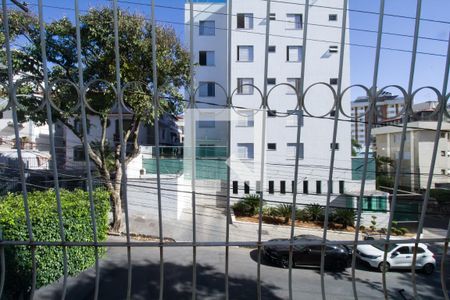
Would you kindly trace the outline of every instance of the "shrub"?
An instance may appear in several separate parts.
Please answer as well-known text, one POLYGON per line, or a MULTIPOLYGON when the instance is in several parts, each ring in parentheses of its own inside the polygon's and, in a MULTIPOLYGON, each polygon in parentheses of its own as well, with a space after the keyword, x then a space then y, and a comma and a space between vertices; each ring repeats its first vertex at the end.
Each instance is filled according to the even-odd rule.
POLYGON ((377 227, 376 229, 377 222, 376 221, 377 217, 373 215, 372 217, 371 215, 371 225, 369 227, 372 232, 376 231, 377 227))
POLYGON ((263 215, 266 216, 270 217, 274 217, 278 216, 278 213, 276 207, 268 206, 264 207, 263 208, 263 215))
POLYGON ((317 204, 308 204, 305 208, 305 210, 310 220, 315 222, 324 220, 323 219, 324 215, 323 207, 321 205, 317 204))
POLYGON ((310 220, 309 217, 309 216, 306 210, 304 209, 297 209, 296 212, 296 218, 297 220, 305 222, 310 220))
POLYGON ((241 200, 233 205, 233 209, 236 216, 252 216, 258 213, 258 211, 260 199, 259 195, 255 194, 251 194, 246 196, 241 200))
POLYGON ((278 214, 282 217, 284 218, 284 222, 285 224, 289 223, 290 217, 291 219, 292 209, 292 205, 290 204, 279 204, 276 209, 278 214))
MULTIPOLYGON (((93 234, 90 213, 89 197, 87 192, 80 190, 71 191, 61 190, 61 201, 65 235, 66 241, 93 241, 93 234)), ((61 241, 59 226, 55 193, 53 190, 28 192, 28 203, 34 240, 39 241, 56 242, 61 241)), ((17 299, 30 292, 31 285, 31 277, 32 267, 31 250, 29 246, 5 247, 6 271, 6 298, 17 299)), ((21 194, 9 194, 0 200, 0 226, 4 240, 19 241, 24 241, 28 239, 25 213, 23 207, 23 199, 21 194)), ((39 246, 35 248, 37 270, 36 275, 36 288, 52 283, 63 276, 63 252, 61 247, 51 246, 39 246)), ((94 247, 67 247, 68 265, 68 274, 72 276, 92 266, 95 262, 94 247)), ((98 241, 106 240, 108 227, 109 195, 106 191, 97 190, 93 193, 95 207, 98 241)), ((99 254, 105 253, 105 248, 99 248, 99 254)))
POLYGON ((339 208, 335 210, 333 214, 333 221, 342 225, 343 229, 347 228, 349 226, 354 226, 355 214, 354 210, 350 209, 343 208, 339 208))

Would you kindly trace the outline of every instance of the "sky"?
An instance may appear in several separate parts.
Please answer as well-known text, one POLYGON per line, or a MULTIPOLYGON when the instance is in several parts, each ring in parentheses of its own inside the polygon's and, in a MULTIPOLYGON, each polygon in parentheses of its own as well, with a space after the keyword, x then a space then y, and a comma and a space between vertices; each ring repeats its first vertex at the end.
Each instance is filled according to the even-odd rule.
MULTIPOLYGON (((425 86, 432 86, 442 91, 445 63, 445 58, 450 31, 450 0, 423 0, 419 36, 424 37, 419 39, 418 48, 418 52, 414 76, 414 89, 425 86)), ((350 10, 349 18, 350 36, 350 49, 351 83, 372 86, 375 52, 375 48, 357 46, 359 45, 376 46, 377 33, 363 32, 354 29, 377 30, 380 0, 349 0, 350 10), (368 13, 362 11, 373 12, 368 13)), ((400 49, 408 52, 396 51, 387 49, 381 50, 379 69, 378 86, 397 84, 407 89, 411 65, 412 38, 383 34, 382 41, 382 48, 400 49)), ((416 0, 386 0, 383 32, 410 35, 414 33, 416 6, 416 0), (409 18, 390 16, 392 15, 401 15, 409 18)), ((155 0, 156 6, 156 17, 159 23, 173 26, 180 38, 184 40, 184 8, 185 0, 155 0)), ((74 10, 74 1, 58 0, 44 0, 44 16, 47 21, 58 19, 64 15, 73 20, 74 10)), ((119 0, 119 7, 150 17, 151 12, 150 0, 119 0)), ((80 10, 86 10, 90 7, 95 7, 111 5, 110 1, 104 0, 86 1, 80 0, 80 10)), ((417 94, 418 102, 437 99, 431 91, 425 90, 417 94)), ((26 1, 32 11, 37 11, 37 0, 26 1)), ((358 96, 358 92, 352 91, 352 97, 358 96)), ((399 94, 394 90, 390 89, 392 93, 399 94)), ((335 42, 339 42, 338 36, 335 42)))

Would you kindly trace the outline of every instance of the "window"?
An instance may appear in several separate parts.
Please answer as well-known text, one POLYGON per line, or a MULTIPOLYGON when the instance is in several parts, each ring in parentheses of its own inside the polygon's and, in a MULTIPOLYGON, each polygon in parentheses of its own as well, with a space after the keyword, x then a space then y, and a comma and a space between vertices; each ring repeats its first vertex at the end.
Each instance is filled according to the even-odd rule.
POLYGON ((338 53, 338 46, 332 45, 330 46, 329 47, 329 53, 338 53))
POLYGON ((290 62, 301 62, 302 60, 302 46, 287 46, 287 61, 290 62))
POLYGON ((363 210, 374 211, 386 211, 387 205, 387 201, 386 197, 382 196, 364 196, 362 200, 362 208, 363 210))
POLYGON ((303 194, 307 194, 309 193, 308 188, 308 181, 303 181, 303 194))
POLYGON ((275 85, 276 83, 276 78, 267 78, 267 84, 270 85, 275 85))
POLYGON ((277 111, 275 110, 268 110, 267 112, 267 116, 270 117, 276 117, 277 113, 277 111))
POLYGON ((270 13, 270 18, 269 16, 270 20, 276 20, 276 14, 274 13, 270 13))
POLYGON ((286 126, 289 127, 294 127, 303 126, 303 112, 302 112, 298 110, 288 110, 289 117, 286 117, 286 126))
POLYGON ((244 192, 245 194, 249 194, 250 192, 250 183, 249 181, 245 181, 244 184, 244 192))
POLYGON ((237 46, 238 49, 237 54, 237 60, 240 62, 252 62, 254 58, 253 57, 253 46, 237 46))
MULTIPOLYGON (((287 83, 291 85, 296 88, 297 94, 300 90, 301 78, 287 78, 287 83)), ((295 95, 296 94, 292 87, 287 86, 287 94, 291 94, 295 95)))
POLYGON ((287 29, 293 29, 297 30, 302 29, 302 14, 287 14, 287 29))
POLYGON ((285 194, 286 192, 286 181, 280 181, 280 192, 281 194, 285 194))
POLYGON ((232 185, 233 193, 234 194, 238 194, 238 181, 233 181, 232 185))
POLYGON ((338 83, 338 79, 336 78, 330 78, 330 85, 337 85, 338 83))
POLYGON ((215 83, 213 82, 200 82, 199 85, 199 96, 202 97, 214 97, 215 95, 215 83))
POLYGON ((445 169, 441 169, 441 175, 445 175, 446 174, 446 170, 445 169))
POLYGON ((237 126, 240 127, 253 127, 254 125, 254 116, 252 111, 250 110, 242 110, 238 112, 238 117, 237 126))
POLYGON ((199 128, 215 128, 215 118, 214 113, 200 113, 200 120, 198 121, 199 125, 199 128))
POLYGON ((330 117, 334 117, 336 115, 336 111, 335 110, 331 110, 333 111, 330 111, 330 117))
POLYGON ((333 146, 333 143, 330 143, 330 149, 333 150, 339 150, 339 143, 335 143, 333 146))
POLYGON ((240 29, 253 29, 253 14, 247 13, 238 13, 237 16, 237 28, 240 29))
MULTIPOLYGON (((425 250, 421 247, 420 246, 417 248, 417 252, 418 254, 425 253, 425 250)), ((413 247, 412 245, 412 252, 410 253, 414 253, 415 249, 414 245, 413 247)))
POLYGON ((276 150, 276 143, 268 143, 267 145, 267 149, 270 150, 276 150))
POLYGON ((199 51, 199 65, 202 66, 214 66, 215 64, 215 52, 213 51, 199 51))
POLYGON ((253 159, 254 157, 254 147, 253 143, 238 143, 237 145, 238 151, 237 151, 239 159, 253 159))
POLYGON ((269 194, 274 194, 274 181, 269 181, 269 194))
MULTIPOLYGON (((287 159, 295 159, 296 157, 296 143, 287 143, 287 154, 286 152, 287 159)), ((305 144, 301 143, 299 145, 299 159, 303 159, 304 157, 304 145, 305 144)))
POLYGON ((337 21, 337 14, 329 14, 329 21, 337 21))
POLYGON ((75 146, 73 149, 73 160, 76 161, 84 161, 85 159, 83 146, 75 146))
MULTIPOLYGON (((81 120, 77 119, 75 119, 74 122, 74 127, 77 133, 82 133, 82 129, 83 129, 81 120)), ((89 119, 86 119, 87 130, 87 134, 90 134, 90 127, 91 125, 89 119)))
POLYGON ((296 186, 295 181, 291 181, 291 189, 292 193, 295 193, 296 190, 296 186))
POLYGON ((214 36, 215 34, 215 21, 199 21, 199 35, 202 36, 214 36))
POLYGON ((321 181, 316 181, 316 194, 321 194, 322 192, 322 186, 321 181))
POLYGON ((275 53, 276 51, 276 46, 269 46, 268 48, 268 52, 271 53, 275 53))
POLYGON ((446 151, 441 151, 441 156, 445 157, 446 155, 446 151))
POLYGON ((237 84, 238 88, 237 89, 237 93, 243 95, 252 95, 254 91, 253 84, 253 78, 238 78, 237 80, 237 84))
POLYGON ((339 192, 340 194, 344 194, 344 189, 345 191, 344 186, 344 181, 340 180, 342 181, 339 181, 339 192))
POLYGON ((407 246, 403 246, 399 248, 396 248, 398 249, 394 252, 399 252, 401 254, 410 254, 411 252, 410 253, 410 248, 407 246))

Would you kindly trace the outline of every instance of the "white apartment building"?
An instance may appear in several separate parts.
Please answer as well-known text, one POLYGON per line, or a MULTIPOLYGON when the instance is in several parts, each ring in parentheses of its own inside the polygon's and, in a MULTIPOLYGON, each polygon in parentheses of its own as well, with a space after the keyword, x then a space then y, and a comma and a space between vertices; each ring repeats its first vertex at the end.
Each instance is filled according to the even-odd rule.
MULTIPOLYGON (((24 162, 26 168, 33 169, 48 169, 50 156, 49 151, 49 133, 47 125, 37 126, 32 120, 18 124, 19 133, 23 150, 22 151, 22 159, 24 162)), ((15 148, 15 138, 14 123, 12 117, 12 111, 9 109, 0 113, 0 165, 6 164, 16 166, 17 158, 17 151, 15 148)), ((8 100, 5 98, 0 98, 0 109, 6 107, 8 100)))
MULTIPOLYGON (((228 10, 226 1, 194 1, 194 16, 193 53, 196 63, 195 72, 196 100, 200 109, 195 115, 201 120, 196 123, 195 146, 226 147, 228 135, 226 119, 223 108, 215 108, 204 103, 226 104, 225 91, 228 85, 228 48, 231 52, 231 85, 232 103, 235 108, 231 112, 231 168, 232 196, 240 196, 264 189, 266 201, 292 201, 297 128, 301 126, 299 173, 298 181, 299 203, 325 203, 331 151, 332 147, 333 119, 319 117, 332 110, 333 99, 330 89, 323 85, 317 85, 308 91, 305 101, 306 108, 314 117, 304 114, 298 117, 297 99, 294 89, 280 83, 287 83, 299 89, 302 64, 305 64, 304 89, 318 82, 328 83, 336 90, 340 55, 339 45, 341 33, 342 3, 331 0, 314 0, 309 10, 309 24, 306 57, 302 56, 305 2, 293 3, 275 1, 271 3, 267 85, 269 93, 264 146, 262 126, 264 111, 260 109, 264 84, 265 33, 266 27, 266 0, 248 0, 232 2, 231 46, 227 42, 228 10), (265 182, 260 182, 261 159, 264 155, 265 182)), ((358 194, 360 182, 352 181, 350 122, 339 122, 334 175, 332 205, 352 206, 348 196, 358 194)), ((344 88, 350 85, 349 47, 346 46, 343 65, 342 84, 344 88)), ((189 4, 185 4, 185 38, 189 50, 190 23, 189 4)), ((188 113, 185 117, 185 147, 191 147, 192 137, 188 113)), ((344 96, 342 104, 344 110, 350 112, 350 93, 344 96)), ((368 194, 375 193, 375 180, 369 181, 365 188, 368 194)), ((347 45, 350 37, 347 31, 347 45)))
MULTIPOLYGON (((401 168, 400 185, 401 186, 415 190, 426 189, 430 169, 437 124, 437 116, 432 114, 437 106, 437 102, 430 101, 413 105, 413 109, 414 113, 408 124, 406 135, 404 155, 401 168)), ((433 171, 432 188, 450 186, 450 123, 446 120, 442 123, 441 134, 439 141, 435 167, 433 171)), ((376 139, 377 146, 376 151, 378 156, 382 156, 389 157, 395 161, 399 159, 399 152, 402 134, 402 130, 401 119, 392 120, 397 126, 389 125, 373 129, 373 134, 376 139)))
MULTIPOLYGON (((364 147, 367 134, 368 120, 367 111, 369 107, 369 98, 366 96, 362 96, 351 102, 351 115, 353 121, 351 127, 351 137, 364 147)), ((390 119, 398 117, 402 112, 404 105, 404 99, 388 92, 384 92, 378 97, 376 107, 378 112, 373 117, 375 128, 377 123, 380 123, 390 119)), ((375 147, 375 143, 373 140, 370 146, 375 147)))

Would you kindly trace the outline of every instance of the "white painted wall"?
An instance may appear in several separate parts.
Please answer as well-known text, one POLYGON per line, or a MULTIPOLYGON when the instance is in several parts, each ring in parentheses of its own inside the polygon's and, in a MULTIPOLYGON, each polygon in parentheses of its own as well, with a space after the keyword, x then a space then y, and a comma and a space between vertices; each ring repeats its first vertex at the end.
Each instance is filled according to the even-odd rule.
MULTIPOLYGON (((265 196, 276 201, 292 201, 291 182, 294 177, 294 167, 295 159, 290 158, 287 143, 295 143, 297 127, 288 125, 287 117, 267 118, 266 133, 266 145, 261 149, 262 123, 262 112, 257 110, 261 104, 261 98, 255 88, 253 95, 233 95, 233 105, 255 109, 254 125, 250 127, 243 127, 238 124, 239 115, 232 113, 231 140, 231 180, 239 182, 239 196, 243 195, 244 181, 250 181, 251 190, 255 191, 256 181, 260 180, 260 163, 262 155, 266 155, 264 188, 268 189, 268 180, 274 180, 276 194, 265 196), (254 159, 239 159, 238 143, 254 143, 254 159), (280 194, 280 181, 286 181, 286 195, 280 194), (276 151, 267 150, 267 143, 276 143, 276 151)), ((237 87, 237 78, 253 78, 256 86, 262 91, 264 83, 265 24, 266 2, 261 0, 250 0, 246 1, 233 1, 231 60, 231 88, 233 92, 237 87), (254 62, 237 62, 237 47, 239 46, 254 45, 254 62), (254 17, 253 22, 253 29, 237 29, 237 13, 252 13, 254 17)), ((331 9, 318 6, 327 6, 336 7, 336 0, 317 0, 310 8, 309 23, 337 26, 338 28, 331 28, 320 26, 309 26, 305 64, 305 89, 316 82, 329 83, 330 79, 338 77, 339 53, 329 53, 329 47, 339 45, 342 16, 342 9, 331 9), (329 14, 337 14, 337 21, 329 21, 329 14), (317 40, 333 41, 323 43, 317 40)), ((215 66, 196 66, 195 71, 196 87, 199 81, 215 81, 227 88, 227 31, 219 29, 227 29, 227 8, 225 3, 194 3, 194 57, 198 62, 198 51, 202 50, 215 51, 215 66), (215 36, 199 36, 198 25, 201 20, 214 20, 216 29, 215 36)), ((303 191, 301 181, 309 180, 309 193, 316 194, 316 181, 322 181, 322 195, 302 195, 299 201, 324 203, 326 198, 328 176, 331 152, 330 147, 333 129, 333 120, 305 116, 301 130, 301 141, 304 145, 304 158, 300 161, 299 178, 299 192, 303 191)), ((287 82, 287 78, 300 78, 302 62, 287 62, 286 46, 302 46, 303 30, 287 29, 287 14, 298 13, 305 15, 303 1, 297 4, 289 4, 281 1, 272 3, 271 12, 276 13, 276 20, 271 21, 270 38, 269 44, 277 47, 275 53, 269 53, 268 78, 276 78, 276 84, 287 82)), ((349 122, 339 122, 337 141, 340 149, 336 151, 333 192, 338 193, 339 180, 345 180, 345 190, 353 191, 359 189, 359 182, 351 182, 351 130, 349 122)), ((333 98, 331 91, 322 84, 310 89, 305 100, 307 111, 317 116, 325 114, 332 108, 333 98)), ((287 86, 279 86, 270 92, 268 101, 270 108, 280 113, 295 109, 296 103, 296 95, 289 95, 287 86)), ((204 129, 196 127, 196 144, 209 140, 217 145, 226 145, 227 132, 225 127, 217 123, 215 128, 204 129)), ((343 88, 350 85, 349 47, 346 45, 342 80, 343 88)), ((216 97, 197 97, 197 101, 206 101, 221 104, 225 103, 222 91, 216 87, 216 97)), ((187 46, 189 50, 189 3, 187 3, 185 17, 187 46)), ((350 96, 347 92, 342 101, 343 109, 350 114, 350 96)), ((190 132, 189 121, 186 116, 185 146, 189 146, 190 132)), ((346 42, 349 43, 349 35, 347 31, 346 42)))

